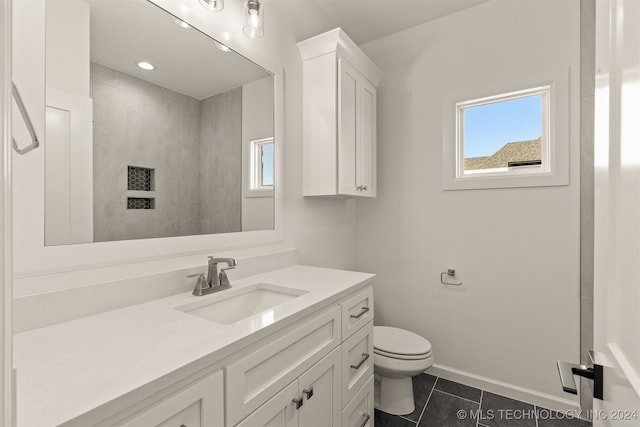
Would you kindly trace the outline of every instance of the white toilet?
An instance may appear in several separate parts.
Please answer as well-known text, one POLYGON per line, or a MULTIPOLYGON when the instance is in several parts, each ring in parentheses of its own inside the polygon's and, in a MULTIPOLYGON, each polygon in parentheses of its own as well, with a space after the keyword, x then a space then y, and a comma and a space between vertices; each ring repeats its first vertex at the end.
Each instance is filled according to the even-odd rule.
POLYGON ((412 377, 419 374, 433 365, 434 359, 430 341, 412 332, 402 329, 385 326, 374 326, 373 347, 374 345, 375 408, 387 413, 397 415, 404 415, 412 413, 415 408, 412 381, 412 377))

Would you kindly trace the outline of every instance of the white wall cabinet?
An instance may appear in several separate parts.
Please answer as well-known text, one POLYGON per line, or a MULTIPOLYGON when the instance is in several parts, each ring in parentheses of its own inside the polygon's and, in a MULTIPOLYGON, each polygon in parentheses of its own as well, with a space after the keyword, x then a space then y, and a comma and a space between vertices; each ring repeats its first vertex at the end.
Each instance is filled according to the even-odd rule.
POLYGON ((338 28, 297 44, 303 58, 303 196, 353 196, 376 197, 376 88, 384 75, 342 30, 338 28))

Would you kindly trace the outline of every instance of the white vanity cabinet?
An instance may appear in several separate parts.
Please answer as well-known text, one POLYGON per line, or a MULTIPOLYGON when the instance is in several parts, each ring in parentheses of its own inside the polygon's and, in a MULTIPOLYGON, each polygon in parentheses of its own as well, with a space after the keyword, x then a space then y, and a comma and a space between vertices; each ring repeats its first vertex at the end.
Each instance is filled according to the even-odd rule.
MULTIPOLYGON (((160 427, 219 427, 278 426, 331 427, 372 425, 373 412, 373 288, 368 283, 373 275, 303 266, 296 266, 261 276, 262 280, 279 282, 288 287, 307 279, 310 283, 297 285, 307 292, 296 299, 231 325, 216 324, 177 310, 186 301, 193 302, 193 295, 181 295, 103 314, 98 324, 115 323, 128 315, 132 321, 143 316, 154 318, 130 336, 120 340, 114 337, 114 344, 122 343, 133 347, 118 346, 111 354, 130 351, 118 360, 102 359, 91 347, 79 358, 84 364, 103 369, 103 373, 95 375, 95 369, 84 371, 85 377, 93 375, 91 383, 79 379, 70 389, 76 401, 65 395, 40 403, 48 393, 28 389, 35 397, 28 407, 38 406, 36 416, 24 409, 18 426, 59 425, 66 427, 96 426, 160 427), (160 343, 144 338, 158 329, 162 331, 160 343), (64 405, 66 409, 51 422, 51 412, 64 405), (132 356, 146 362, 128 366, 132 356)), ((40 329, 18 339, 18 344, 31 349, 58 330, 52 326, 52 332, 40 329), (26 338, 34 341, 27 347, 26 338)), ((63 333, 73 328, 75 334, 94 333, 95 317, 66 323, 63 333)), ((47 356, 64 367, 64 376, 77 370, 78 363, 66 363, 69 358, 63 348, 47 356)), ((31 372, 47 372, 48 366, 36 365, 31 372)), ((113 328, 106 326, 102 334, 113 330, 123 332, 120 326, 113 328)), ((55 384, 43 384, 53 390, 60 390, 55 384)))
POLYGON ((303 63, 303 196, 353 196, 376 197, 376 88, 383 76, 381 72, 340 28, 298 43, 303 63))
POLYGON ((339 304, 300 322, 297 328, 274 338, 270 343, 248 354, 236 362, 225 367, 226 377, 226 426, 297 426, 340 427, 345 419, 349 424, 366 425, 373 413, 373 289, 369 286, 342 299, 339 304))
MULTIPOLYGON (((341 313, 338 305, 308 320, 301 321, 298 327, 278 337, 273 337, 268 344, 259 346, 253 351, 236 362, 225 367, 226 375, 226 414, 227 426, 233 426, 259 407, 266 403, 270 409, 260 409, 268 411, 280 406, 270 400, 280 401, 277 397, 281 390, 290 387, 291 383, 309 373, 312 366, 339 346, 341 342, 340 321, 341 313)), ((303 381, 301 391, 310 385, 303 381)), ((314 392, 313 400, 318 393, 314 392)))
POLYGON ((236 426, 241 427, 255 426, 286 427, 296 427, 300 426, 309 427, 340 427, 342 422, 341 418, 340 379, 340 349, 336 349, 282 390, 236 426))
POLYGON ((212 375, 183 390, 179 391, 160 401, 147 410, 135 415, 120 425, 124 427, 204 427, 222 425, 224 421, 223 394, 223 373, 219 371, 212 375))
POLYGON ((118 426, 125 427, 203 427, 222 426, 224 422, 224 396, 223 373, 220 369, 215 372, 192 380, 185 379, 136 402, 128 402, 128 404, 114 403, 108 411, 113 413, 105 418, 99 408, 94 412, 77 418, 63 424, 64 427, 81 426, 91 425, 97 427, 118 426))

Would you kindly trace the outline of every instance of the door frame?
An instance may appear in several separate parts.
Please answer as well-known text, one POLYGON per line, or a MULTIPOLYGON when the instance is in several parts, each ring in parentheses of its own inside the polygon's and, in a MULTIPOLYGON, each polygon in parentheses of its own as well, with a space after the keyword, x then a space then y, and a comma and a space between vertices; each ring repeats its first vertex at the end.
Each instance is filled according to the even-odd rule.
POLYGON ((12 371, 12 265, 11 257, 12 245, 11 225, 12 221, 11 210, 11 113, 12 104, 11 73, 11 32, 12 0, 2 0, 0 4, 0 21, 2 30, 0 32, 0 80, 2 87, 0 91, 0 128, 2 132, 0 143, 0 268, 0 304, 2 315, 0 315, 0 362, 2 366, 0 370, 0 423, 7 426, 15 425, 15 417, 14 378, 12 371))

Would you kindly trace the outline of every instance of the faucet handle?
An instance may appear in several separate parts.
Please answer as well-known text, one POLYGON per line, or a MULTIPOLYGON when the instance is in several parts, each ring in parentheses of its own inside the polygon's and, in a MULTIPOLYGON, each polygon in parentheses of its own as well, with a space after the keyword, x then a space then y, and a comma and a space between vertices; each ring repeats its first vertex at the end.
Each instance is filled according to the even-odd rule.
POLYGON ((232 266, 230 267, 221 269, 219 273, 219 282, 221 286, 230 287, 230 282, 228 277, 225 271, 228 270, 236 268, 234 267, 236 266, 232 266))
POLYGON ((194 273, 196 274, 192 274, 185 276, 188 277, 198 277, 193 291, 193 295, 199 296, 203 295, 205 290, 209 288, 209 285, 206 278, 204 273, 194 273))

